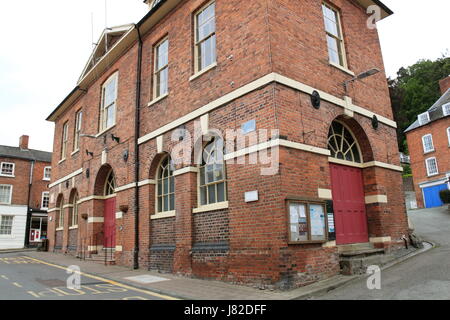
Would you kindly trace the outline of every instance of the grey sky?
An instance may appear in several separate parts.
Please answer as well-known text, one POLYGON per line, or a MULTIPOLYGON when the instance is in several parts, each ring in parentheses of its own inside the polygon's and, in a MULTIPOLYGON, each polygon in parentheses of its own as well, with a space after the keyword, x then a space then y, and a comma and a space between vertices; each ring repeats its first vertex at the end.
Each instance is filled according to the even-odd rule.
MULTIPOLYGON (((0 144, 16 146, 20 135, 25 134, 30 135, 30 148, 52 151, 54 125, 44 120, 48 115, 74 87, 79 76, 92 51, 91 38, 91 13, 94 13, 94 41, 96 41, 105 26, 105 0, 42 0, 38 1, 27 0, 23 1, 0 1, 0 27, 3 31, 0 55, 0 144)), ((430 0, 426 2, 417 0, 383 0, 396 14, 378 23, 386 70, 389 76, 394 76, 399 67, 411 65, 421 58, 436 59, 450 47, 450 37, 446 36, 450 1, 444 0, 430 0)), ((140 0, 108 0, 107 21, 108 26, 119 25, 138 21, 147 13, 147 6, 140 0)))

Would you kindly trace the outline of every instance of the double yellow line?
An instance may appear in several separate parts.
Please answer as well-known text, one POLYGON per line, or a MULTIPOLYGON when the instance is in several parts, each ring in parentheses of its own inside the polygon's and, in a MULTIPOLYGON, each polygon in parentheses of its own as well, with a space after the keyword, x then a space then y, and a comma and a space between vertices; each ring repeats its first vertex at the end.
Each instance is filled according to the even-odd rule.
MULTIPOLYGON (((124 284, 111 280, 100 277, 85 273, 80 271, 80 272, 76 271, 75 273, 82 275, 86 277, 107 283, 111 284, 112 285, 124 288, 128 290, 137 292, 145 294, 151 296, 167 300, 180 300, 180 299, 146 290, 133 287, 124 284)), ((56 268, 64 270, 68 270, 66 269, 68 268, 53 264, 37 259, 29 257, 24 257, 38 263, 50 266, 56 268)))

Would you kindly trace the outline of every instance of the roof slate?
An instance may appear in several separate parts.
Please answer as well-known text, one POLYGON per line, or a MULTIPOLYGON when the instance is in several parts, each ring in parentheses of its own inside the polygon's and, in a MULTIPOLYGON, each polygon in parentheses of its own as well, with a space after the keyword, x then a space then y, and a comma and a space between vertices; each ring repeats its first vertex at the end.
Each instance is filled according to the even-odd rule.
POLYGON ((405 130, 405 134, 406 133, 420 127, 425 126, 440 119, 445 118, 450 116, 444 116, 443 110, 442 106, 447 103, 450 103, 450 89, 448 89, 434 105, 428 109, 429 114, 430 118, 430 122, 426 123, 427 124, 420 125, 418 120, 417 120, 410 126, 405 130))
POLYGON ((28 149, 22 149, 18 147, 4 146, 0 144, 0 157, 25 159, 26 160, 32 160, 46 162, 51 162, 52 157, 52 153, 38 150, 28 149))

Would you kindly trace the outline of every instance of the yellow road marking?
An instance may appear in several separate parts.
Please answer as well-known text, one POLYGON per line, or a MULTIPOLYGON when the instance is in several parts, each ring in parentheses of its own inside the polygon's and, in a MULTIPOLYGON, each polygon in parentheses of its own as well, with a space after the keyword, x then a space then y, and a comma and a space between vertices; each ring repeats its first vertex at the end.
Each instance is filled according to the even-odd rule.
POLYGON ((32 295, 37 298, 40 298, 40 296, 32 291, 27 291, 27 294, 28 292, 31 296, 32 295))
POLYGON ((23 286, 16 282, 12 283, 14 285, 17 287, 22 288, 23 286))
MULTIPOLYGON (((88 274, 81 272, 76 271, 75 273, 97 280, 111 284, 115 286, 121 287, 126 289, 129 290, 138 292, 163 299, 170 300, 179 300, 181 299, 160 294, 146 290, 141 289, 132 287, 124 284, 119 283, 115 281, 88 274)), ((37 263, 39 263, 57 268, 64 270, 68 270, 66 269, 68 268, 53 264, 37 259, 29 257, 23 257, 29 259, 36 262, 37 263)))
POLYGON ((10 280, 9 279, 7 276, 3 275, 0 277, 6 280, 10 280))

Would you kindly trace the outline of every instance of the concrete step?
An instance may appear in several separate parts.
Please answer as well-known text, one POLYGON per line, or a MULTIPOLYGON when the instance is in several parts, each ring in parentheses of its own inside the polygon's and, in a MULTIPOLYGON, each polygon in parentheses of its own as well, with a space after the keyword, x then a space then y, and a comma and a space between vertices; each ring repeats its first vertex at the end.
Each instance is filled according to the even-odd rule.
POLYGON ((386 250, 382 249, 377 249, 373 248, 375 249, 357 250, 344 252, 340 253, 340 256, 343 257, 361 257, 361 258, 379 254, 384 254, 386 250))
POLYGON ((344 253, 348 252, 357 251, 369 250, 374 249, 374 245, 373 244, 368 242, 369 243, 346 244, 348 245, 338 245, 338 252, 340 253, 344 253))

